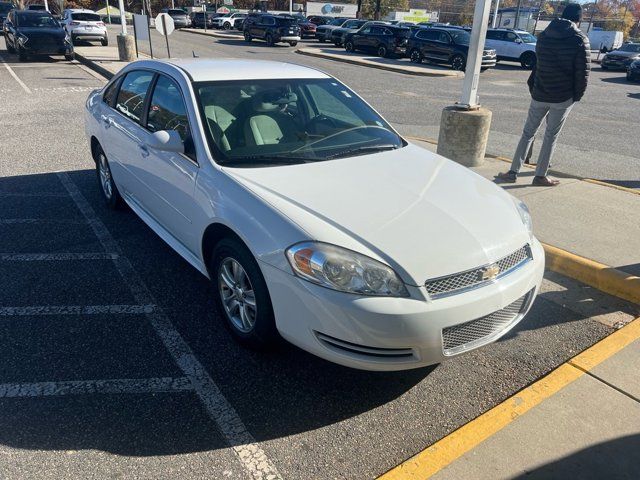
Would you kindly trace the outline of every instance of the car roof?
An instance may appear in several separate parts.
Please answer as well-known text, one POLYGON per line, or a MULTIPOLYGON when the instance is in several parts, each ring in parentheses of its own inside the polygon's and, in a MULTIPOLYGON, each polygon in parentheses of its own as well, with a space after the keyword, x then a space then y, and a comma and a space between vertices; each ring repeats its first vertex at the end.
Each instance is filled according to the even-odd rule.
POLYGON ((96 12, 90 9, 85 9, 79 8, 81 9, 72 8, 70 9, 66 9, 64 10, 69 11, 72 13, 96 13, 96 12))
POLYGON ((28 10, 24 9, 26 10, 16 10, 16 13, 27 15, 37 15, 41 16, 44 14, 42 13, 51 15, 50 11, 44 10, 28 10))
POLYGON ((332 78, 329 75, 309 67, 290 63, 265 60, 223 59, 202 58, 187 58, 183 59, 157 60, 149 61, 167 63, 179 68, 188 74, 194 82, 211 81, 242 80, 275 79, 332 78))

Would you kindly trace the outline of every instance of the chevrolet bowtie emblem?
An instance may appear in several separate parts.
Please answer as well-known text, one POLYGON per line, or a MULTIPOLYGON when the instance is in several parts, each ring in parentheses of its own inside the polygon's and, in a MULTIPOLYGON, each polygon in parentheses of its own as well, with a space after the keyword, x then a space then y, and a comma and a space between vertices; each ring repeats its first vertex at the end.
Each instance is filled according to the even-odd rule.
POLYGON ((496 264, 492 264, 480 270, 479 274, 480 280, 484 281, 491 280, 496 278, 500 272, 500 267, 496 264))

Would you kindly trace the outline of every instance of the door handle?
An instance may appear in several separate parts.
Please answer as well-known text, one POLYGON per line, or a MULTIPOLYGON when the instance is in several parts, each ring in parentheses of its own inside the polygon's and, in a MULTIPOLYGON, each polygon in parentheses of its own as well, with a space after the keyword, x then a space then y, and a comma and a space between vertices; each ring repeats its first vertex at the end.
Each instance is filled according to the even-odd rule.
POLYGON ((142 144, 139 144, 138 146, 141 153, 142 157, 148 157, 149 155, 149 151, 146 145, 142 144))
POLYGON ((104 115, 101 115, 101 119, 105 127, 105 128, 109 128, 112 124, 112 122, 111 118, 104 115))

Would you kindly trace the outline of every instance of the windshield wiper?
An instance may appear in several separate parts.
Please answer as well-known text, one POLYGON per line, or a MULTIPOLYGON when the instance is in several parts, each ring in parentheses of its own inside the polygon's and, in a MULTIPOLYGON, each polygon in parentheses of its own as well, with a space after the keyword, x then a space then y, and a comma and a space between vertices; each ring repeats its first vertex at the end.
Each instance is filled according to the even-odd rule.
POLYGON ((352 156, 362 155, 384 151, 393 150, 400 148, 400 146, 393 144, 383 144, 379 145, 362 146, 352 149, 342 151, 325 157, 327 159, 331 159, 347 157, 352 156))
POLYGON ((258 164, 269 165, 289 165, 300 164, 320 160, 312 157, 307 157, 283 155, 270 155, 267 154, 263 155, 258 155, 227 159, 224 163, 226 165, 245 165, 243 164, 252 165, 258 164))

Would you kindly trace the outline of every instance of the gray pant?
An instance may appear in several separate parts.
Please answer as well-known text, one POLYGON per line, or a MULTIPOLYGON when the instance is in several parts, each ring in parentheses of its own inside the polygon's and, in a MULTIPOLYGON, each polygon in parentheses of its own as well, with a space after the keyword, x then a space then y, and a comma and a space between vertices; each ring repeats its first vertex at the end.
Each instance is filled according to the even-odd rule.
POLYGON ((531 147, 535 136, 542 122, 546 118, 547 123, 543 142, 537 164, 535 176, 546 176, 555 147, 557 139, 568 116, 573 106, 573 100, 571 99, 561 103, 555 103, 539 102, 532 99, 529 109, 527 118, 522 134, 512 161, 511 171, 519 172, 521 168, 528 151, 531 147))

